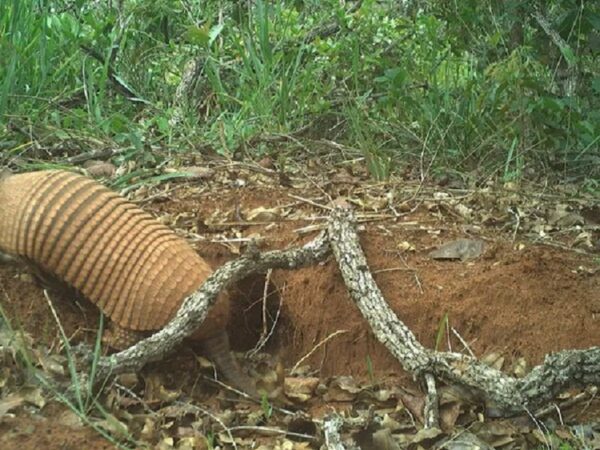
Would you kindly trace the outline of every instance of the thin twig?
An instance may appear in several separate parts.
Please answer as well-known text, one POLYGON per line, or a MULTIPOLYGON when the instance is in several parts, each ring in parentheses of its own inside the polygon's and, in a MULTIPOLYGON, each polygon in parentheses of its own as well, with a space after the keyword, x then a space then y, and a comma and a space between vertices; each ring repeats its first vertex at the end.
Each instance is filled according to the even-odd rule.
POLYGON ((515 222, 516 222, 512 235, 512 245, 515 242, 518 231, 520 227, 520 215, 518 211, 512 208, 508 208, 508 212, 515 218, 515 222))
POLYGON ((304 361, 317 351, 320 347, 326 343, 334 337, 338 335, 343 334, 348 332, 348 330, 338 330, 332 333, 322 340, 305 355, 295 364, 291 370, 292 375, 304 361))
POLYGON ((404 271, 409 272, 416 272, 416 269, 404 267, 391 267, 393 268, 388 268, 373 270, 372 273, 375 274, 390 272, 404 271))
POLYGON ((251 431, 261 431, 269 433, 273 433, 296 437, 313 441, 317 440, 315 437, 310 435, 301 433, 293 432, 276 428, 262 426, 258 426, 240 425, 241 426, 230 427, 229 430, 232 431, 250 430, 251 431))
MULTIPOLYGON (((43 293, 45 298, 51 311, 53 317, 56 324, 59 329, 61 336, 64 336, 66 340, 66 334, 61 322, 51 300, 47 290, 45 289, 44 288, 43 293)), ((69 342, 64 342, 63 345, 65 345, 69 342)))
POLYGON ((262 304, 263 308, 263 333, 259 339, 256 345, 253 349, 248 352, 248 357, 252 357, 258 353, 266 344, 273 334, 275 330, 281 313, 282 301, 283 296, 279 295, 279 304, 271 327, 268 331, 266 328, 267 326, 267 319, 266 300, 268 296, 268 291, 267 291, 269 283, 270 275, 272 273, 272 269, 269 269, 268 273, 266 278, 262 304))
POLYGON ((475 355, 470 348, 468 344, 462 337, 454 327, 451 327, 451 330, 455 337, 460 341, 464 348, 469 354, 473 358, 477 357, 475 355))
POLYGON ((333 209, 331 206, 323 205, 306 198, 301 197, 293 194, 288 193, 288 197, 292 198, 319 208, 330 211, 333 209))
POLYGON ((263 332, 263 336, 260 337, 263 338, 267 335, 267 303, 268 289, 270 280, 272 273, 273 269, 268 269, 267 273, 266 273, 262 299, 262 312, 263 332))
POLYGON ((535 413, 535 417, 540 418, 549 415, 556 410, 560 418, 560 409, 565 409, 574 405, 582 402, 589 398, 594 398, 595 393, 597 393, 598 389, 597 387, 593 387, 583 392, 581 392, 566 400, 558 405, 554 403, 543 408, 538 409, 535 413))

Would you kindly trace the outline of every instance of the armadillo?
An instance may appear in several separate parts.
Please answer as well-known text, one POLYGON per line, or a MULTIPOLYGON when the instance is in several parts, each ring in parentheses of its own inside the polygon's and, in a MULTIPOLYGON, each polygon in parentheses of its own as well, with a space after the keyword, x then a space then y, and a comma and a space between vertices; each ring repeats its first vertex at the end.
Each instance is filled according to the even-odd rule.
MULTIPOLYGON (((17 256, 43 273, 49 274, 74 288, 86 298, 98 306, 113 324, 108 343, 116 349, 123 349, 168 323, 186 297, 195 291, 212 272, 211 268, 186 241, 131 202, 95 181, 67 171, 49 170, 9 176, 0 180, 0 251, 17 256)), ((202 341, 206 350, 226 377, 240 388, 251 389, 248 378, 243 376, 230 353, 228 337, 225 330, 229 317, 229 298, 222 294, 193 338, 202 341)))

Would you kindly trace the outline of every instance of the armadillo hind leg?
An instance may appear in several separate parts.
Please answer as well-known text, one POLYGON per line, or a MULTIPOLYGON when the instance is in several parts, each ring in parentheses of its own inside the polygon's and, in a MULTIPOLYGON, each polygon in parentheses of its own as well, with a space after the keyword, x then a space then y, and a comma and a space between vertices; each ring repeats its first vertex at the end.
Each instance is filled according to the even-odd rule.
POLYGON ((208 338, 203 339, 202 344, 202 348, 206 356, 211 359, 226 380, 230 382, 237 388, 252 396, 258 397, 257 391, 253 382, 242 370, 232 355, 229 342, 229 338, 227 332, 223 330, 215 335, 208 338))
MULTIPOLYGON (((235 387, 250 395, 258 398, 259 396, 254 383, 242 370, 237 362, 234 358, 231 352, 228 335, 226 331, 222 331, 212 336, 202 340, 202 348, 206 356, 211 359, 223 377, 235 387)), ((137 331, 123 328, 111 322, 111 328, 105 331, 102 339, 104 343, 117 350, 123 350, 133 345, 151 333, 137 331)))

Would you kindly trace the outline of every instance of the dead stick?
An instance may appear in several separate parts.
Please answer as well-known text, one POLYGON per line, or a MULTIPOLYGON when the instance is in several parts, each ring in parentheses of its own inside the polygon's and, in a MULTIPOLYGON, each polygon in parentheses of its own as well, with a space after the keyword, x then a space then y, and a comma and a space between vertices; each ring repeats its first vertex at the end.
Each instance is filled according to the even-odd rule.
POLYGON ((485 401, 489 414, 504 415, 520 413, 527 409, 537 408, 567 388, 600 384, 600 347, 594 347, 584 350, 569 350, 547 355, 543 364, 534 368, 528 375, 521 379, 511 377, 469 356, 451 352, 435 352, 422 346, 413 334, 388 306, 373 278, 361 248, 354 224, 354 214, 348 208, 338 207, 333 213, 328 226, 330 245, 352 299, 370 325, 375 336, 400 362, 404 368, 419 379, 429 373, 447 382, 468 388, 485 401))
POLYGON ((228 262, 215 271, 203 284, 199 290, 186 299, 174 318, 160 331, 125 350, 109 356, 101 358, 98 362, 98 377, 101 379, 111 373, 121 373, 129 371, 137 371, 148 362, 160 360, 197 329, 205 318, 208 311, 221 291, 231 284, 244 278, 250 274, 264 271, 270 268, 277 268, 290 270, 315 264, 325 259, 330 251, 325 234, 320 234, 318 237, 301 247, 283 251, 272 251, 261 254, 255 253, 249 253, 236 260, 228 262))

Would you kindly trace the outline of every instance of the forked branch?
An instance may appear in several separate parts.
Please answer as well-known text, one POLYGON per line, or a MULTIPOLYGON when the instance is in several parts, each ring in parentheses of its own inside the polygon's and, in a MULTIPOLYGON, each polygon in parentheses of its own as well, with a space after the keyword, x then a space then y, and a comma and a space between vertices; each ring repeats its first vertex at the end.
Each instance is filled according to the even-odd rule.
POLYGON ((162 358, 201 325, 207 312, 221 290, 252 273, 265 271, 270 268, 293 269, 313 265, 325 260, 332 250, 352 299, 373 330, 374 334, 400 362, 405 369, 420 379, 430 374, 444 382, 468 388, 484 400, 489 411, 501 415, 508 415, 535 408, 550 400, 567 388, 600 384, 600 346, 584 350, 571 350, 548 355, 542 365, 535 367, 525 378, 517 379, 492 368, 470 356, 451 352, 436 352, 422 346, 408 328, 389 307, 374 280, 359 243, 353 212, 344 208, 336 208, 331 215, 327 231, 300 248, 262 253, 252 252, 226 264, 214 272, 196 293, 186 299, 175 318, 162 330, 122 352, 103 358, 99 361, 99 376, 137 370, 145 364, 162 358))
POLYGON ((219 293, 230 285, 254 273, 263 272, 271 268, 286 269, 290 270, 313 265, 324 260, 331 253, 325 234, 321 233, 318 237, 299 248, 280 251, 273 251, 262 253, 254 251, 249 252, 240 258, 226 263, 214 272, 202 285, 200 289, 186 299, 173 319, 161 330, 149 337, 140 341, 127 349, 109 356, 101 358, 98 363, 98 375, 100 379, 111 373, 121 373, 138 370, 149 362, 160 360, 197 329, 206 317, 208 311, 215 301, 219 293))
POLYGON ((467 355, 449 352, 437 352, 424 348, 413 334, 388 306, 373 278, 359 243, 352 212, 339 208, 334 211, 329 222, 328 233, 333 252, 352 299, 370 325, 376 337, 400 362, 406 370, 418 377, 431 373, 445 382, 470 388, 485 401, 488 411, 503 415, 521 412, 526 408, 532 409, 550 400, 562 390, 572 387, 580 387, 600 384, 600 346, 584 350, 571 350, 548 355, 543 364, 534 368, 526 377, 519 379, 507 375, 467 355))

